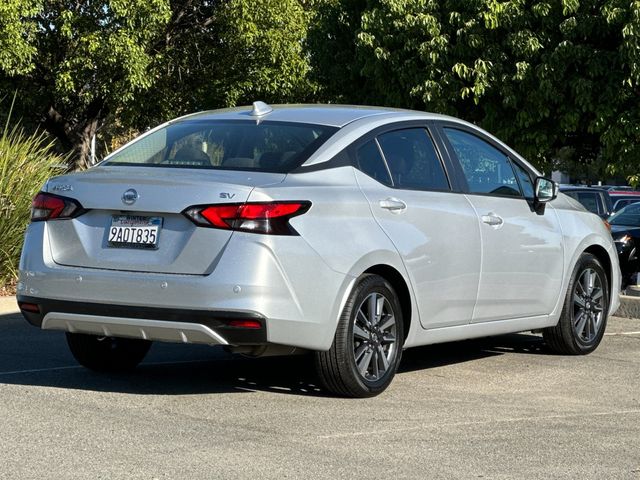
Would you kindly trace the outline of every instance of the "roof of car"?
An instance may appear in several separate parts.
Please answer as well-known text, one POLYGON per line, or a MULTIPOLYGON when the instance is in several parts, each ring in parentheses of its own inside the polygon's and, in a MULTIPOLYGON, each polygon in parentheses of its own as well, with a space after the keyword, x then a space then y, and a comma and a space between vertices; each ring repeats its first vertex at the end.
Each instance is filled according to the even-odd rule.
POLYGON ((632 191, 627 190, 623 191, 609 191, 610 196, 621 197, 636 198, 640 196, 640 192, 636 191, 632 191))
POLYGON ((591 186, 579 185, 560 185, 560 191, 595 191, 608 193, 603 189, 597 186, 589 187, 591 186))
POLYGON ((402 117, 413 116, 417 119, 438 119, 459 122, 462 120, 451 117, 432 113, 384 107, 366 106, 309 104, 290 104, 286 105, 271 105, 272 110, 262 115, 251 115, 255 107, 248 106, 200 112, 181 117, 175 121, 192 120, 238 120, 245 119, 308 123, 337 127, 341 127, 360 119, 383 116, 390 117, 402 117))

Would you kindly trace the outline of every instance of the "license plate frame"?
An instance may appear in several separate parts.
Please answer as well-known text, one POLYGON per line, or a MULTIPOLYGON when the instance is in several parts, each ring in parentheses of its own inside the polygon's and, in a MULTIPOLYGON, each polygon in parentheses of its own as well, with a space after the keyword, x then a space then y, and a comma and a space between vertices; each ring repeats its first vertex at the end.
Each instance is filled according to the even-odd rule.
POLYGON ((159 238, 163 223, 163 217, 154 216, 118 214, 111 216, 111 222, 107 231, 107 246, 111 248, 121 248, 151 250, 157 250, 159 247, 159 238))

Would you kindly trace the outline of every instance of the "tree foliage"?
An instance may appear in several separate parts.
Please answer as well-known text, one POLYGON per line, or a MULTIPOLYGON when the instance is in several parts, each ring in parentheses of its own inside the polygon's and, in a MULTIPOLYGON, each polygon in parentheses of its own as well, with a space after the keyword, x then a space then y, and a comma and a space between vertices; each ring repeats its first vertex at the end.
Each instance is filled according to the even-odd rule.
POLYGON ((453 114, 481 124, 504 139, 539 166, 548 171, 554 168, 584 170, 586 165, 596 165, 596 176, 607 166, 610 173, 626 173, 638 168, 640 157, 639 103, 640 33, 640 3, 616 0, 510 1, 482 0, 382 0, 376 1, 344 0, 332 2, 319 10, 311 34, 314 67, 329 98, 344 99, 339 92, 348 91, 350 100, 423 109, 453 114), (338 84, 340 77, 362 88, 342 90, 338 84), (350 58, 352 62, 330 63, 330 55, 350 58), (320 72, 332 72, 328 79, 320 72))
POLYGON ((46 129, 58 138, 65 149, 75 149, 78 166, 87 166, 90 139, 108 121, 116 120, 119 126, 142 129, 175 114, 198 109, 228 106, 258 95, 271 99, 294 99, 308 86, 305 82, 307 62, 301 48, 306 31, 307 14, 296 0, 231 0, 224 2, 208 0, 50 0, 43 2, 32 0, 6 0, 0 10, 0 85, 8 91, 19 89, 23 116, 39 120, 46 129))
POLYGON ((546 172, 559 168, 592 178, 640 173, 640 0, 100 0, 4 0, 0 6, 0 86, 7 94, 19 89, 22 117, 37 121, 57 137, 65 149, 75 149, 78 166, 86 164, 89 139, 98 131, 104 139, 118 130, 140 130, 177 115, 198 110, 237 105, 260 98, 270 102, 320 101, 377 104, 450 113, 477 123, 504 139, 546 172))

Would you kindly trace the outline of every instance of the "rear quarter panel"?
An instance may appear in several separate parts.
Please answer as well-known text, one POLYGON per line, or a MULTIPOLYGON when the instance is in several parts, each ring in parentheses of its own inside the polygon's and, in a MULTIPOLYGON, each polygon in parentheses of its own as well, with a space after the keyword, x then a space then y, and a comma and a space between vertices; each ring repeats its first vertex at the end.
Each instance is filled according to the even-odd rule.
MULTIPOLYGON (((324 293, 325 305, 316 305, 317 311, 312 312, 315 318, 324 318, 333 323, 332 333, 339 320, 340 314, 357 278, 365 271, 375 265, 387 265, 396 269, 404 278, 411 295, 412 326, 405 344, 410 345, 416 328, 420 325, 414 298, 402 260, 394 246, 373 218, 369 204, 356 184, 353 166, 288 175, 283 183, 273 187, 255 188, 250 197, 250 201, 291 200, 309 200, 313 205, 306 214, 291 219, 290 223, 300 234, 302 238, 318 255, 330 269, 345 276, 349 281, 338 286, 326 286, 324 293)), ((304 286, 291 282, 292 287, 302 299, 301 304, 306 304, 303 298, 307 295, 304 286)), ((302 269, 305 275, 314 274, 307 269, 302 269)))

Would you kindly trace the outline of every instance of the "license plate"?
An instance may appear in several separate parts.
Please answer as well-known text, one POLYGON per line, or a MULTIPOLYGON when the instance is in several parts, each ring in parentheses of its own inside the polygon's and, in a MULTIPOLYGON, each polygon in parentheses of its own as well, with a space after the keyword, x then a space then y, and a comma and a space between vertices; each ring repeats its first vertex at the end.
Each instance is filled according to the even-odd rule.
POLYGON ((162 217, 156 217, 125 215, 113 215, 110 227, 108 233, 108 246, 119 248, 158 249, 158 239, 162 225, 162 217))

